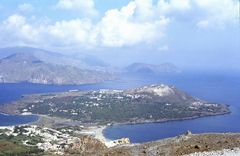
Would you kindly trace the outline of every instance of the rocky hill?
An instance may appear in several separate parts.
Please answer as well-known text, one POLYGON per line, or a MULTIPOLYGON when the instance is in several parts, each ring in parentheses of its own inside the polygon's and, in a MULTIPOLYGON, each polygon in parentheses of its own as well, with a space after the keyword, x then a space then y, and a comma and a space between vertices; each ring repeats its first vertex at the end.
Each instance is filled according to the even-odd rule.
POLYGON ((92 136, 80 133, 87 129, 83 126, 73 126, 54 128, 41 127, 34 125, 24 125, 20 126, 0 127, 0 155, 17 155, 22 156, 29 155, 34 156, 39 155, 58 156, 56 155, 74 156, 78 155, 89 156, 218 156, 222 155, 227 156, 237 156, 240 152, 240 133, 224 133, 194 134, 187 132, 186 134, 157 141, 139 144, 132 144, 128 141, 126 142, 122 139, 114 141, 120 143, 112 147, 107 147, 104 143, 92 136))
POLYGON ((44 84, 56 84, 60 85, 71 84, 79 84, 94 83, 101 82, 107 80, 111 80, 115 77, 111 74, 106 72, 94 71, 95 70, 80 69, 72 66, 64 65, 59 65, 47 63, 41 60, 32 54, 30 53, 16 53, 11 55, 0 60, 0 83, 15 83, 24 82, 44 84))
POLYGON ((96 155, 103 156, 123 156, 121 155, 128 156, 184 156, 238 156, 240 152, 240 144, 239 140, 240 138, 240 134, 232 134, 228 133, 224 134, 202 134, 198 135, 189 133, 184 135, 183 135, 172 138, 160 140, 155 142, 151 142, 147 143, 128 146, 115 147, 106 150, 96 155))

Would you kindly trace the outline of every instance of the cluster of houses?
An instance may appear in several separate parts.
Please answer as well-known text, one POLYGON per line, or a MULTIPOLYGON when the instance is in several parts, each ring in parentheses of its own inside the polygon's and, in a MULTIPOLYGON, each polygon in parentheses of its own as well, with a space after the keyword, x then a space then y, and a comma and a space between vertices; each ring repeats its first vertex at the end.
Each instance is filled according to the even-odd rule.
POLYGON ((72 130, 68 129, 63 129, 60 131, 53 129, 44 127, 44 128, 34 125, 24 125, 22 126, 14 126, 4 127, 0 127, 0 128, 5 131, 1 134, 4 134, 8 136, 12 136, 17 137, 21 135, 26 137, 22 137, 27 139, 23 140, 22 139, 22 143, 27 146, 37 146, 38 148, 43 150, 52 152, 56 154, 64 154, 64 151, 74 144, 75 142, 80 141, 78 137, 71 136, 70 134, 72 130), (40 138, 40 141, 35 144, 35 145, 31 143, 31 138, 40 138))

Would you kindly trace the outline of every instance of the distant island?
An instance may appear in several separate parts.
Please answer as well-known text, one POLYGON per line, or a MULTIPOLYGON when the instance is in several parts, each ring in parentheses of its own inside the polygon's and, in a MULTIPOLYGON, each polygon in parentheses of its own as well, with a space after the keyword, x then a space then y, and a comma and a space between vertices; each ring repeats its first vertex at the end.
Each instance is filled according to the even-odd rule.
POLYGON ((46 63, 56 65, 64 65, 75 67, 81 69, 95 70, 106 71, 106 67, 109 65, 101 59, 88 53, 84 53, 83 51, 77 51, 73 53, 62 53, 58 51, 52 51, 44 49, 32 47, 22 46, 16 46, 14 47, 10 47, 0 48, 0 59, 2 59, 12 55, 21 53, 30 54, 34 56, 36 58, 46 63))
POLYGON ((127 73, 143 75, 148 74, 153 74, 162 76, 165 75, 178 74, 182 71, 172 63, 153 64, 141 63, 133 63, 126 67, 114 67, 108 64, 99 58, 82 52, 78 52, 69 54, 63 54, 59 52, 55 52, 37 48, 29 47, 20 47, 12 47, 0 48, 0 83, 20 83, 24 82, 31 83, 44 84, 67 85, 76 85, 85 84, 98 83, 110 80, 115 80, 119 75, 127 73))
POLYGON ((31 53, 24 52, 22 53, 15 53, 11 55, 4 58, 0 59, 0 83, 19 83, 23 82, 43 84, 69 85, 75 85, 95 83, 103 82, 103 81, 115 79, 115 76, 111 73, 105 71, 101 71, 88 69, 81 69, 77 67, 68 65, 64 65, 54 64, 48 63, 41 60, 31 53))
POLYGON ((156 64, 139 63, 134 63, 128 66, 124 69, 124 72, 128 73, 139 74, 170 74, 176 74, 181 73, 181 70, 174 65, 175 64, 169 63, 164 63, 156 65, 156 64))
POLYGON ((45 115, 53 117, 59 117, 67 119, 76 120, 82 123, 108 124, 111 123, 134 123, 157 122, 188 119, 230 113, 230 111, 227 105, 207 102, 193 97, 179 90, 173 86, 163 85, 151 85, 133 89, 123 90, 109 90, 87 91, 72 91, 61 93, 41 94, 24 96, 21 100, 6 105, 1 107, 0 110, 5 113, 14 114, 32 114, 45 115))

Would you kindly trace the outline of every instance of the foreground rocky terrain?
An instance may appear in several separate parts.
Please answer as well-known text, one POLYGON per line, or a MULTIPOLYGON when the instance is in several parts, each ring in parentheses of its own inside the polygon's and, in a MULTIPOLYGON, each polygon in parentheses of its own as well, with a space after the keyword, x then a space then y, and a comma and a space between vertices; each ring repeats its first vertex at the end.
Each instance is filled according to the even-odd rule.
POLYGON ((185 155, 188 156, 239 156, 240 154, 240 149, 238 146, 237 148, 231 149, 226 149, 214 151, 198 152, 196 152, 191 154, 185 155))
POLYGON ((130 156, 134 155, 143 156, 153 156, 157 155, 164 156, 178 156, 191 154, 195 155, 199 154, 199 155, 203 154, 198 152, 209 152, 218 151, 218 152, 224 149, 233 150, 237 147, 239 148, 240 146, 240 135, 238 134, 201 134, 197 135, 189 133, 187 133, 187 134, 173 138, 167 139, 162 140, 154 142, 142 144, 130 146, 124 146, 112 148, 105 151, 100 155, 122 156, 120 155, 130 156))
POLYGON ((22 156, 29 155, 56 155, 75 154, 79 154, 83 155, 94 154, 98 151, 103 150, 107 148, 104 143, 96 139, 91 136, 85 135, 80 134, 82 127, 63 127, 55 129, 45 127, 41 127, 33 125, 24 125, 21 126, 0 127, 0 155, 24 155, 22 156))
POLYGON ((175 120, 189 119, 206 116, 216 115, 229 113, 230 111, 227 105, 208 102, 192 97, 172 86, 162 85, 151 85, 134 89, 122 90, 114 90, 82 91, 71 91, 63 93, 42 94, 26 96, 19 101, 4 106, 0 108, 0 111, 10 114, 16 113, 19 114, 34 114, 45 115, 80 121, 82 123, 106 124, 111 123, 133 123, 156 122, 175 120))
POLYGON ((187 132, 186 134, 172 138, 165 139, 153 142, 138 144, 130 144, 126 139, 113 141, 113 147, 107 147, 105 143, 95 138, 94 134, 90 135, 81 133, 85 127, 80 126, 76 127, 63 127, 55 129, 30 125, 23 125, 25 126, 1 127, 0 130, 0 155, 66 155, 73 156, 71 155, 98 156, 184 156, 201 156, 208 155, 215 156, 233 154, 230 156, 238 156, 240 145, 240 134, 224 133, 226 134, 191 134, 191 132, 187 132))

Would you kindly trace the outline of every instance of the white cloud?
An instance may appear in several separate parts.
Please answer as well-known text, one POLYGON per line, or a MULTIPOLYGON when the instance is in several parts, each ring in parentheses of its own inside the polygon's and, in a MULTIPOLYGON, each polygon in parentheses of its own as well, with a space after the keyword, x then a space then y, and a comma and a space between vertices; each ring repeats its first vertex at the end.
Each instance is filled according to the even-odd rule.
POLYGON ((25 17, 16 14, 11 16, 6 20, 4 21, 0 27, 1 35, 2 39, 4 39, 4 42, 8 42, 13 43, 11 42, 22 43, 30 43, 37 42, 37 40, 39 37, 39 33, 32 25, 27 23, 25 17))
POLYGON ((136 16, 135 14, 138 8, 138 4, 135 2, 130 2, 128 5, 118 10, 117 9, 108 11, 97 26, 97 30, 101 39, 102 45, 107 46, 115 46, 134 45, 140 43, 150 43, 162 37, 164 33, 164 29, 165 27, 169 22, 170 21, 166 18, 162 17, 155 20, 149 20, 145 19, 144 21, 140 20, 138 20, 140 16, 136 16))
POLYGON ((65 10, 71 10, 78 11, 85 16, 96 16, 98 13, 96 9, 95 10, 95 5, 93 0, 59 0, 56 6, 57 8, 65 10))
POLYGON ((153 5, 153 1, 151 0, 135 0, 136 9, 136 13, 139 19, 144 20, 149 20, 149 18, 153 18, 155 15, 155 7, 153 5))
POLYGON ((157 6, 159 8, 157 8, 161 15, 162 14, 167 14, 169 13, 178 11, 183 12, 187 11, 191 9, 191 1, 189 0, 168 0, 170 1, 163 0, 159 0, 157 6))
POLYGON ((158 13, 172 18, 176 20, 186 19, 182 17, 189 17, 188 18, 187 22, 189 23, 192 21, 194 21, 198 27, 203 28, 210 28, 208 27, 217 28, 222 28, 229 24, 236 22, 239 17, 239 1, 237 0, 167 0, 159 0, 157 5, 158 13), (178 17, 181 17, 181 18, 178 19, 178 17))
MULTIPOLYGON (((113 9, 109 10, 97 21, 92 22, 91 18, 64 20, 57 21, 52 23, 48 22, 41 22, 37 19, 31 19, 31 23, 24 17, 16 14, 11 16, 0 24, 0 44, 13 43, 23 43, 31 45, 55 47, 69 47, 73 46, 90 47, 111 47, 134 46, 140 44, 150 44, 155 43, 165 36, 167 27, 171 21, 170 19, 180 20, 182 19, 176 19, 179 13, 190 16, 196 25, 200 28, 222 27, 228 24, 234 23, 238 16, 236 11, 237 4, 237 0, 171 0, 159 0, 155 6, 152 0, 135 0, 130 2, 125 6, 119 9, 113 9), (191 14, 195 13, 194 16, 191 14)), ((78 5, 73 3, 80 2, 83 4, 83 0, 60 0, 58 4, 60 6, 66 3, 61 9, 72 9, 78 5)), ((92 5, 84 4, 84 8, 90 8, 94 9, 94 2, 92 5)), ((162 47, 158 50, 167 50, 169 47, 162 47)))
POLYGON ((75 19, 76 20, 64 21, 56 22, 55 24, 46 26, 45 35, 49 38, 49 42, 58 46, 71 46, 80 45, 84 46, 86 43, 86 45, 90 45, 94 44, 94 41, 91 41, 91 33, 93 25, 92 24, 91 22, 92 21, 75 19))
MULTIPOLYGON (((97 47, 101 46, 106 47, 112 47, 131 46, 136 45, 142 43, 146 44, 150 44, 164 36, 164 30, 169 21, 170 20, 164 17, 150 18, 141 18, 144 10, 148 12, 148 16, 153 16, 152 3, 149 3, 149 8, 144 8, 142 4, 144 4, 148 1, 144 0, 137 0, 131 2, 126 6, 125 6, 120 9, 116 9, 108 10, 102 18, 98 22, 94 23, 89 19, 80 19, 66 20, 58 21, 52 24, 48 24, 44 23, 40 24, 32 24, 28 22, 23 16, 18 15, 14 15, 10 17, 5 21, 1 27, 2 31, 6 33, 11 34, 11 40, 17 40, 26 41, 27 43, 31 42, 31 44, 38 44, 36 43, 52 46, 74 46, 97 47)), ((70 5, 66 7, 71 7, 70 3, 70 5)))
POLYGON ((34 8, 31 4, 27 3, 22 3, 24 4, 20 4, 18 7, 19 10, 23 12, 29 12, 33 10, 34 8))
MULTIPOLYGON (((48 27, 50 36, 53 36, 57 39, 62 39, 66 45, 74 44, 78 44, 96 46, 117 47, 126 46, 130 46, 135 45, 140 43, 144 43, 148 44, 160 38, 164 35, 164 28, 169 23, 169 19, 162 17, 154 20, 145 18, 143 22, 142 16, 144 9, 141 3, 145 4, 148 0, 137 0, 131 2, 126 6, 125 6, 120 9, 116 9, 108 10, 99 22, 94 24, 90 20, 84 21, 79 19, 68 21, 57 22, 57 23, 53 25, 48 27)), ((144 10, 149 12, 149 17, 153 12, 152 7, 152 3, 149 3, 149 8, 144 10)))
POLYGON ((200 19, 197 24, 197 26, 202 27, 200 28, 213 27, 215 28, 218 27, 222 28, 226 26, 225 25, 238 22, 239 14, 239 1, 237 0, 195 0, 193 1, 197 4, 196 5, 204 14, 200 19))

